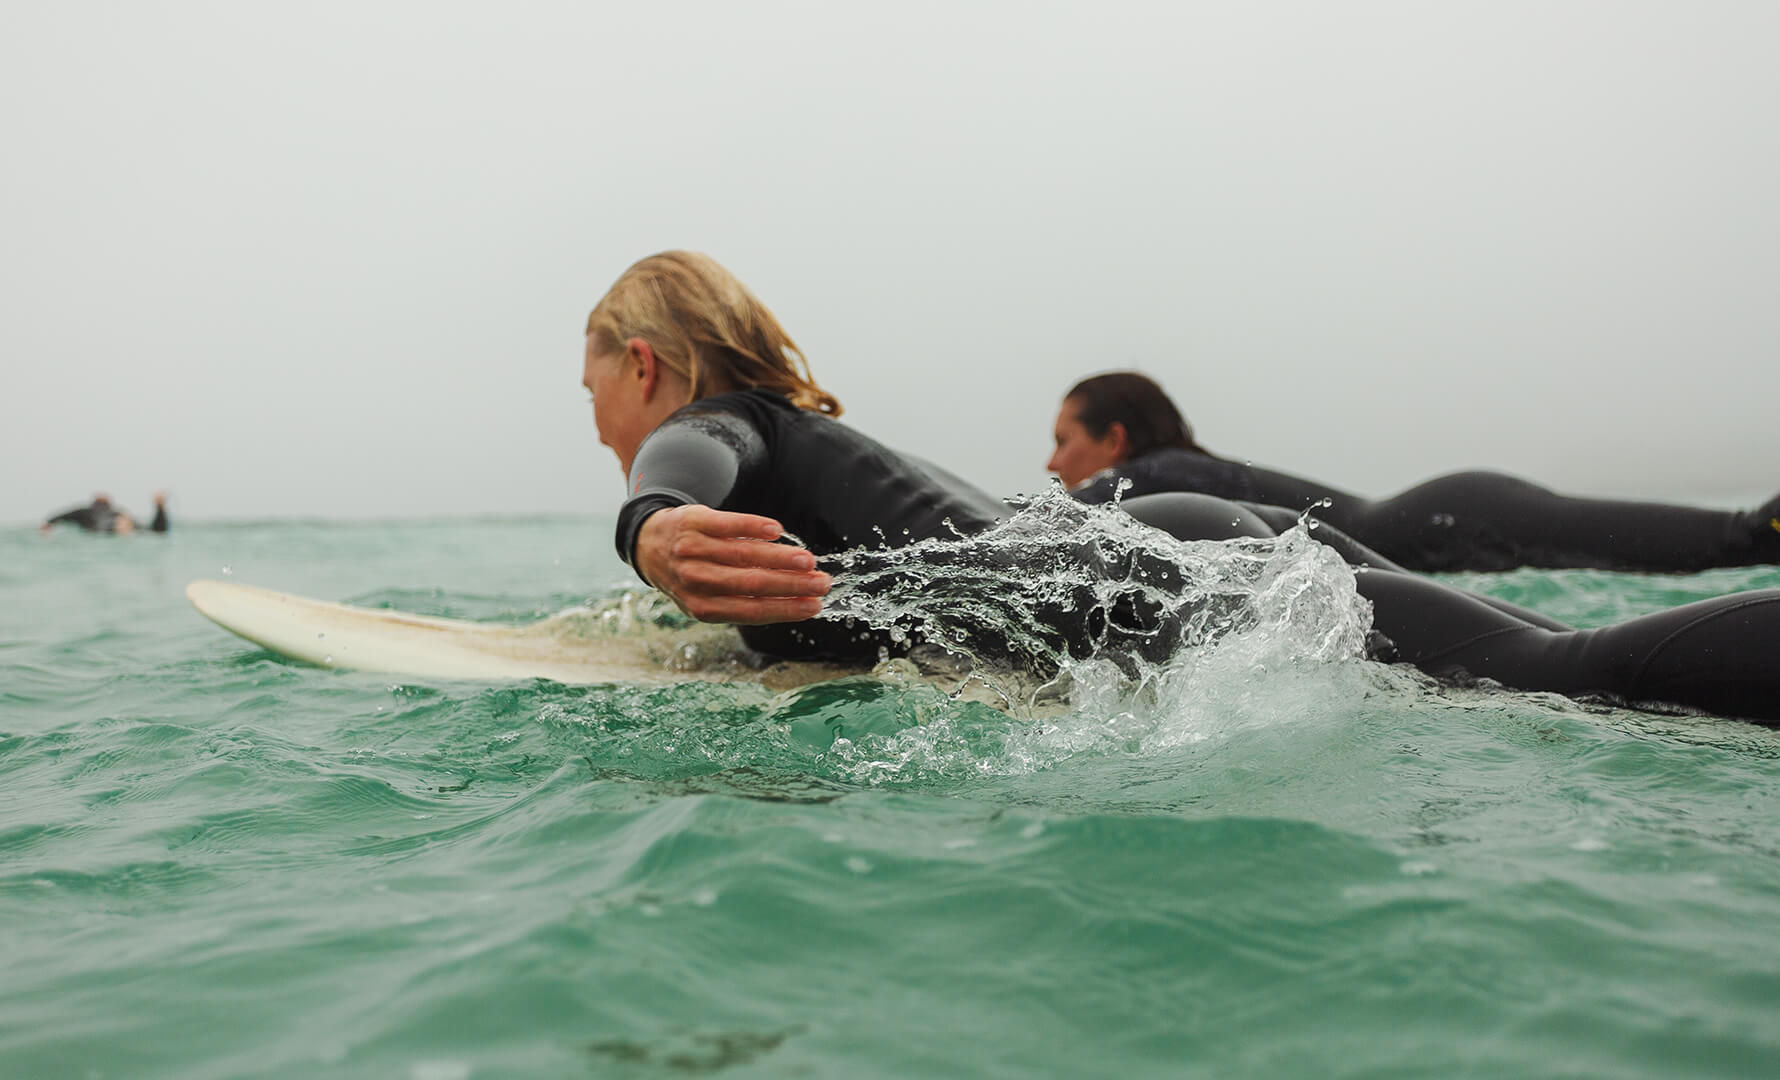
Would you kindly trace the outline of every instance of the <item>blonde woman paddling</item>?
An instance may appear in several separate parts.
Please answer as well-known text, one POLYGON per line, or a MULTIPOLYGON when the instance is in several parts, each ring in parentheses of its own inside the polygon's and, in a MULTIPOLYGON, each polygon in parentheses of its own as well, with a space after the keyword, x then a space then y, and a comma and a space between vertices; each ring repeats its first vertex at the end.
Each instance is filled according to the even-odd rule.
MULTIPOLYGON (((595 307, 587 322, 583 373, 601 440, 615 452, 629 484, 614 539, 621 557, 696 619, 737 624, 750 647, 772 656, 863 659, 897 643, 869 628, 817 617, 832 582, 818 558, 856 547, 900 547, 928 537, 980 533, 1009 512, 1001 501, 917 457, 888 448, 839 421, 840 403, 815 383, 801 354, 771 312, 730 273, 706 255, 668 251, 633 264, 595 307)), ((1596 630, 1540 625, 1416 574, 1368 568, 1357 573, 1360 592, 1374 604, 1377 659, 1407 661, 1436 674, 1469 673, 1525 689, 1610 693, 1630 699, 1661 701, 1780 723, 1780 667, 1769 660, 1780 639, 1780 589, 1734 594, 1596 630)), ((1106 604, 1060 602, 1038 620, 1067 647, 1140 648, 1168 637, 1134 595, 1106 604)), ((1126 501, 1128 512, 1185 540, 1274 535, 1272 527, 1240 506, 1211 496, 1167 493, 1126 501)), ((1105 570, 1083 551, 1084 573, 1105 570)))

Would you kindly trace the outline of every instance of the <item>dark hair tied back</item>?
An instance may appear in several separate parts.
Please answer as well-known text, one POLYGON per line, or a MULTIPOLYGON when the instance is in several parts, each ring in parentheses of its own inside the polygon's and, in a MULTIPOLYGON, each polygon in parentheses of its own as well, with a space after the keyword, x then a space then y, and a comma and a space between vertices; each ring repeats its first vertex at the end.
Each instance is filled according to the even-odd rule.
POLYGON ((1089 377, 1076 384, 1064 400, 1077 402, 1077 418, 1094 438, 1104 436, 1114 421, 1124 426, 1130 445, 1130 457, 1135 458, 1158 449, 1177 448, 1200 453, 1209 453, 1195 441, 1187 420, 1159 385, 1147 376, 1133 372, 1114 372, 1089 377))

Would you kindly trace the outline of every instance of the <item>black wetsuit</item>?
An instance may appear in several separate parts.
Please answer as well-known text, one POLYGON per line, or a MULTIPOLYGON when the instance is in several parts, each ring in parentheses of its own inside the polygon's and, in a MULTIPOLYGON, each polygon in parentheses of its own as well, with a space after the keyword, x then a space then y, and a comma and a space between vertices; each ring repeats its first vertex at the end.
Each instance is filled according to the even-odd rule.
MULTIPOLYGON (((129 515, 106 502, 96 500, 87 506, 71 509, 46 520, 43 525, 73 524, 88 532, 116 533, 122 520, 129 519, 129 515)), ((164 504, 157 504, 155 516, 148 530, 164 534, 169 528, 169 521, 164 504)))
MULTIPOLYGON (((885 447, 831 418, 799 409, 782 396, 761 390, 705 398, 679 410, 650 435, 639 449, 628 476, 631 496, 621 510, 616 539, 619 554, 630 564, 642 521, 656 509, 692 503, 773 517, 817 556, 863 546, 900 546, 933 536, 979 532, 1007 514, 1006 505, 939 467, 885 447)), ((751 648, 775 656, 873 657, 885 642, 861 627, 832 620, 812 620, 800 623, 742 627, 742 636, 751 648)))
POLYGON ((47 519, 44 524, 50 526, 61 524, 71 524, 90 532, 115 532, 121 514, 108 504, 96 501, 90 505, 69 510, 47 519))
POLYGON ((1433 479, 1386 500, 1371 500, 1301 478, 1182 449, 1157 450, 1098 474, 1071 493, 1092 503, 1111 501, 1121 482, 1129 482, 1126 497, 1169 491, 1192 492, 1310 512, 1407 568, 1420 571, 1503 570, 1523 566, 1554 568, 1572 567, 1655 572, 1690 572, 1716 567, 1780 563, 1780 495, 1756 511, 1739 513, 1644 502, 1568 497, 1505 474, 1476 471, 1456 473, 1433 479))
MULTIPOLYGON (((926 537, 982 531, 1007 512, 1005 504, 938 468, 884 446, 830 418, 798 409, 778 394, 752 391, 705 398, 676 412, 644 441, 631 468, 631 496, 620 513, 616 539, 619 555, 631 563, 638 531, 650 512, 692 503, 774 517, 819 556, 862 545, 900 547, 926 537)), ((1635 701, 1662 701, 1780 724, 1780 665, 1773 657, 1780 640, 1780 589, 1724 596, 1596 630, 1575 630, 1549 619, 1529 620, 1512 609, 1376 562, 1356 573, 1360 593, 1373 603, 1378 658, 1408 662, 1436 674, 1484 676, 1522 689, 1609 693, 1635 701)), ((1125 510, 1185 540, 1276 535, 1263 516, 1216 497, 1175 493, 1126 500, 1125 510)), ((749 645, 772 656, 873 656, 881 640, 825 619, 740 629, 749 645)), ((1363 546, 1342 552, 1350 561, 1367 562, 1363 546)), ((1081 627, 1060 626, 1062 636, 1080 634, 1081 627)))

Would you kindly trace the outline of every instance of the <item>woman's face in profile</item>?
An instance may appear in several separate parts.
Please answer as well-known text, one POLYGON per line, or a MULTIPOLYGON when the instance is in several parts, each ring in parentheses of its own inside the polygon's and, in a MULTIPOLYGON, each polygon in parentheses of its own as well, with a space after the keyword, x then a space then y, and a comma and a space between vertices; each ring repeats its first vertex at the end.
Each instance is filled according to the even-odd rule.
POLYGON ((1074 488, 1101 470, 1118 464, 1125 460, 1127 439, 1123 426, 1115 422, 1099 437, 1094 437, 1079 419, 1079 404, 1073 399, 1065 399, 1057 417, 1054 430, 1055 448, 1046 466, 1047 470, 1057 475, 1066 487, 1074 488))
POLYGON ((640 397, 637 378, 626 378, 626 355, 622 350, 602 354, 594 336, 590 334, 586 338, 583 385, 590 394, 595 425, 601 442, 613 450, 619 461, 621 471, 627 474, 632 460, 648 429, 638 426, 643 403, 640 397))

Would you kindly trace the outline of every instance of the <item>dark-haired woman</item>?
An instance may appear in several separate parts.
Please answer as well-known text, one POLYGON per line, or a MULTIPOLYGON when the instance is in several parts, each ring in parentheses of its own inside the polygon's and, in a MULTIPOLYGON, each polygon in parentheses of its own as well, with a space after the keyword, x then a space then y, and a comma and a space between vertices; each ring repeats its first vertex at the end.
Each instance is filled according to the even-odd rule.
POLYGON ((1047 466, 1080 500, 1096 502, 1166 491, 1196 492, 1248 503, 1273 521, 1264 507, 1279 507, 1295 516, 1305 510, 1404 567, 1418 571, 1503 570, 1519 567, 1582 568, 1652 572, 1690 572, 1719 567, 1780 563, 1780 495, 1751 512, 1720 511, 1654 503, 1571 497, 1498 472, 1468 471, 1437 477, 1388 499, 1369 499, 1310 480, 1217 457, 1198 445, 1184 416, 1157 383, 1140 373, 1116 372, 1085 378, 1066 394, 1055 424, 1055 450, 1047 466))

